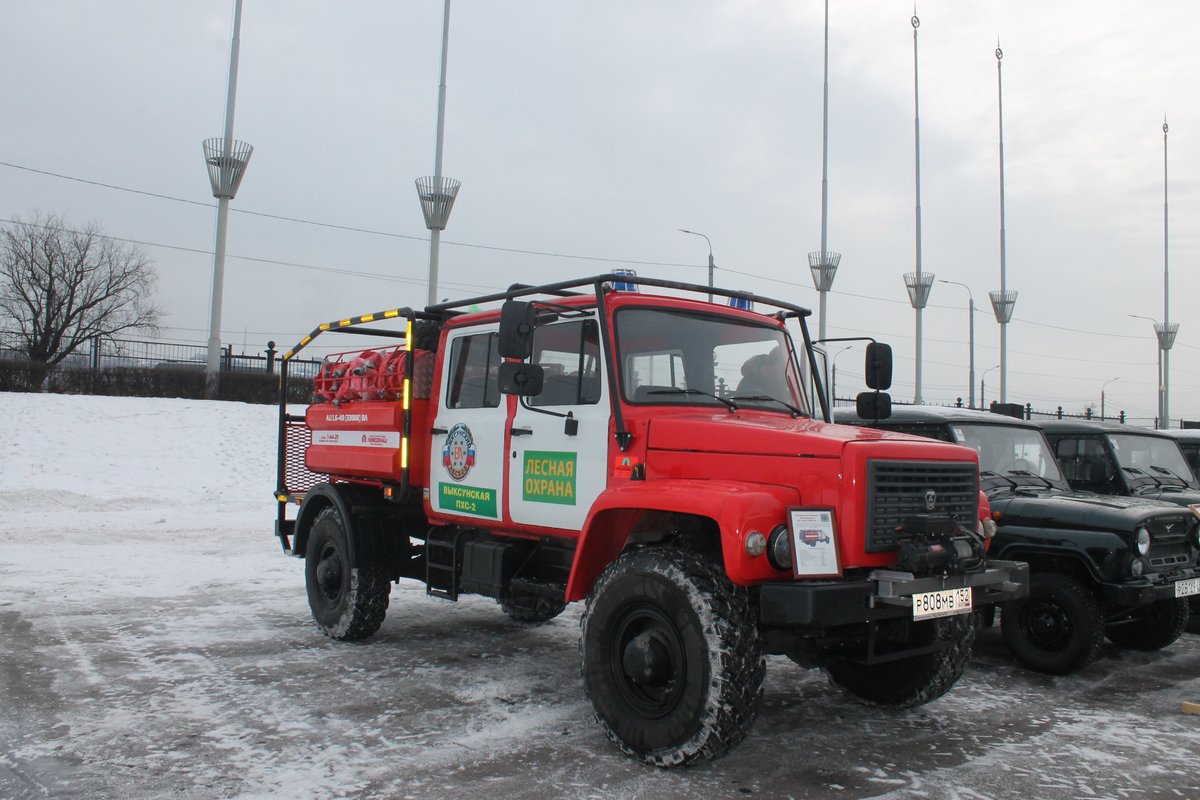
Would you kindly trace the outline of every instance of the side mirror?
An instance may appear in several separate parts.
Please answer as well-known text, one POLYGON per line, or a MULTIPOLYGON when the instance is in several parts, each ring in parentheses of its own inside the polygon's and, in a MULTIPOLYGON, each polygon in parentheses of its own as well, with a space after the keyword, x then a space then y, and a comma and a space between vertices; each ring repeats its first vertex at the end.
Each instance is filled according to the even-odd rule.
POLYGON ((504 303, 501 310, 498 348, 500 357, 524 360, 532 356, 533 346, 533 335, 537 322, 536 312, 531 302, 509 300, 504 303))
POLYGON ((859 393, 856 398, 856 412, 859 418, 869 421, 878 421, 890 417, 892 409, 890 394, 874 391, 859 393))
POLYGON ((530 397, 540 395, 543 389, 544 377, 544 370, 543 366, 514 362, 504 362, 499 365, 498 376, 499 389, 501 393, 530 397))
POLYGON ((876 390, 886 390, 890 388, 892 381, 892 350, 890 345, 874 342, 869 342, 866 348, 865 373, 865 381, 868 388, 876 390))

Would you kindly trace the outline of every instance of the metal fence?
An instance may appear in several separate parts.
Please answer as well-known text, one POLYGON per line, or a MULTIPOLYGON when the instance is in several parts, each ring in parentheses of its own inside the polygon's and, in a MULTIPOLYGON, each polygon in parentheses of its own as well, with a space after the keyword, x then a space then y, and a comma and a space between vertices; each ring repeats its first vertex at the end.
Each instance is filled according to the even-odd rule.
MULTIPOLYGON (((73 369, 96 370, 112 367, 142 367, 205 370, 207 362, 207 347, 203 345, 147 340, 97 338, 65 359, 58 365, 58 369, 73 369)), ((267 372, 278 375, 277 351, 273 342, 268 342, 267 348, 259 353, 235 353, 232 345, 223 346, 220 358, 220 369, 224 372, 267 372)), ((16 332, 0 330, 0 357, 16 360, 26 359, 16 332)), ((318 373, 322 362, 318 359, 292 359, 288 366, 289 377, 314 378, 318 373)))

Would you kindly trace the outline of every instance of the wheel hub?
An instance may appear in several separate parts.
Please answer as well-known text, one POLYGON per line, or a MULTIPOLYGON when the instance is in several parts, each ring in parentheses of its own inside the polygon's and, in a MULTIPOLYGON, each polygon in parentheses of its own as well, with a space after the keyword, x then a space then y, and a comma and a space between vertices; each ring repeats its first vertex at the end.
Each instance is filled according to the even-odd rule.
POLYGON ((1031 637, 1040 644, 1047 647, 1060 647, 1066 640, 1070 638, 1071 628, 1070 622, 1063 610, 1056 603, 1041 602, 1029 611, 1027 628, 1031 637))
POLYGON ((638 635, 628 642, 622 656, 622 666, 626 675, 632 682, 641 686, 662 686, 669 682, 674 672, 669 645, 663 640, 662 636, 649 630, 638 635))
POLYGON ((324 595, 330 599, 336 598, 340 591, 342 584, 342 564, 336 552, 323 555, 316 568, 316 575, 317 583, 324 595))

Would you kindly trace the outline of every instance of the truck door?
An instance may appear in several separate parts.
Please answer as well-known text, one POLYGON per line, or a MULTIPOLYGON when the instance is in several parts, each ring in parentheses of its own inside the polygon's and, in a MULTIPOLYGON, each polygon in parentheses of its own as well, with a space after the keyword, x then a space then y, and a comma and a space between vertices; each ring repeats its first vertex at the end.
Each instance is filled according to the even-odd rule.
POLYGON ((499 391, 497 374, 499 363, 497 325, 474 327, 451 333, 441 354, 443 375, 430 448, 430 504, 435 512, 496 520, 501 518, 500 494, 505 463, 505 433, 507 406, 499 391))
POLYGON ((564 321, 538 327, 534 333, 532 363, 544 367, 544 390, 535 397, 520 398, 512 421, 508 502, 512 522, 580 530, 594 500, 606 486, 610 407, 596 319, 592 318, 564 321))

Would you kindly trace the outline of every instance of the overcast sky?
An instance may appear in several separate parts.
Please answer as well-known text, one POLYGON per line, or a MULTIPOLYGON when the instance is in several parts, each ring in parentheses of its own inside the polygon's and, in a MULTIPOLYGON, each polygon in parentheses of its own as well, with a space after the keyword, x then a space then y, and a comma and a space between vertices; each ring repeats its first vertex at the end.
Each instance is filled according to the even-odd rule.
MULTIPOLYGON (((586 3, 453 0, 451 14, 444 173, 464 183, 441 244, 439 297, 462 298, 520 282, 550 281, 632 266, 644 275, 705 282, 708 246, 679 227, 706 233, 713 245, 718 284, 817 306, 805 254, 820 247, 823 4, 817 0, 586 3)), ((1144 420, 1155 415, 1156 345, 1151 323, 1128 316, 1164 314, 1164 115, 1169 123, 1170 320, 1182 323, 1171 361, 1171 416, 1200 419, 1200 326, 1186 310, 1200 291, 1200 201, 1199 4, 1192 0, 1132 4, 1103 0, 925 0, 919 4, 922 269, 969 285, 976 301, 976 384, 999 360, 999 330, 986 295, 1001 284, 996 44, 1003 48, 1007 285, 1020 293, 1008 337, 1008 400, 1075 411, 1101 403, 1144 420)), ((318 322, 425 301, 429 250, 413 179, 433 173, 443 2, 244 0, 234 136, 255 145, 245 182, 231 207, 222 327, 225 341, 257 353, 270 338, 288 347, 318 322)), ((165 339, 204 343, 207 333, 216 212, 202 158, 201 140, 222 135, 234 0, 31 0, 7 3, 0 38, 7 76, 0 167, 0 219, 50 212, 140 243, 159 269, 165 339)), ((896 348, 895 397, 911 400, 915 385, 915 320, 901 277, 915 268, 914 94, 912 4, 877 0, 839 0, 830 11, 828 247, 844 254, 829 301, 828 336, 875 335, 896 348)), ((967 397, 967 295, 961 287, 936 283, 924 317, 923 396, 936 403, 967 397)), ((861 389, 861 349, 838 360, 839 395, 861 389)), ((998 395, 999 369, 986 375, 988 400, 998 395)))

